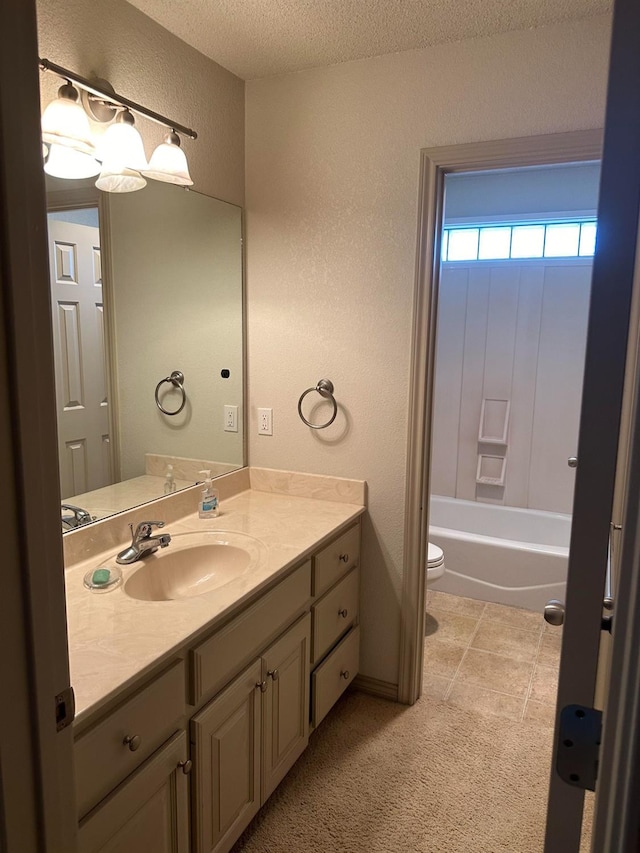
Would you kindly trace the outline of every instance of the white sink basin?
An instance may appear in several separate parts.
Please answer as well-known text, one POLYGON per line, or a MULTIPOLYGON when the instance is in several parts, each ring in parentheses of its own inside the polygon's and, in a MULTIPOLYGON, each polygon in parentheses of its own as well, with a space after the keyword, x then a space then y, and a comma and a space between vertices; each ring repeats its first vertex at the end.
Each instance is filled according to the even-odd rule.
POLYGON ((215 590, 255 569, 267 558, 267 548, 261 541, 246 534, 222 531, 203 531, 173 535, 170 544, 141 560, 139 566, 124 583, 124 592, 132 598, 150 601, 174 600, 198 596, 215 590))

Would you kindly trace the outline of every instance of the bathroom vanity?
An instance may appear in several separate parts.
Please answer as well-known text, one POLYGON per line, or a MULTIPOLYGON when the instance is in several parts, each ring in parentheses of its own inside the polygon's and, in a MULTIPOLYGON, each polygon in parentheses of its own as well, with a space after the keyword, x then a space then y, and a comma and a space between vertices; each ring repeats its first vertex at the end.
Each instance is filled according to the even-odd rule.
MULTIPOLYGON (((125 567, 122 587, 100 596, 81 588, 86 569, 105 561, 105 553, 77 563, 67 571, 71 673, 78 704, 74 739, 80 851, 116 850, 120 853, 142 849, 205 853, 228 851, 307 746, 309 736, 357 674, 359 657, 360 518, 364 505, 250 490, 223 501, 221 517, 205 523, 206 530, 256 537, 264 547, 254 566, 210 592, 192 597, 145 600, 131 577, 154 567, 139 563, 125 567)), ((192 515, 165 526, 172 535, 202 530, 203 522, 192 515)))

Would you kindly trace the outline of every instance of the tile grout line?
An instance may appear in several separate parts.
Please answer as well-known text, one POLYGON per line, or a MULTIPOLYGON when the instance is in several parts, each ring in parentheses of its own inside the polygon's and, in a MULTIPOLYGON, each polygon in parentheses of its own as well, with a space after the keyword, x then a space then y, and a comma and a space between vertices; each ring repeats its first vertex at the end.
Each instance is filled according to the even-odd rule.
POLYGON ((528 703, 530 699, 532 686, 534 677, 537 670, 538 662, 542 643, 542 639, 544 635, 544 622, 541 623, 540 632, 537 649, 529 682, 522 711, 521 721, 524 721, 526 709, 528 703))
POLYGON ((485 602, 483 607, 479 614, 476 625, 469 639, 459 663, 452 678, 449 686, 445 694, 444 699, 445 703, 447 701, 452 691, 459 671, 465 659, 473 641, 477 633, 485 611, 487 603, 485 602))

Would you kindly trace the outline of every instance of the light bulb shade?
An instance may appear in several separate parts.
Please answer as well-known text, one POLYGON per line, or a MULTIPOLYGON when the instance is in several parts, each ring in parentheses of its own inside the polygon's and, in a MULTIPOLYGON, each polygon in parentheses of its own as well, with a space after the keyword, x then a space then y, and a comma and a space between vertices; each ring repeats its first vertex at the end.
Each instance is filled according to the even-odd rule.
POLYGON ((192 186, 193 182, 189 174, 186 156, 180 147, 179 139, 175 133, 171 133, 166 137, 165 141, 154 150, 147 168, 142 170, 144 175, 155 180, 171 183, 183 186, 192 186))
POLYGON ((115 164, 120 164, 124 167, 138 172, 148 168, 142 138, 132 123, 116 122, 107 129, 98 146, 96 158, 104 163, 115 164))
POLYGON ((137 191, 145 187, 148 182, 136 171, 123 167, 104 164, 99 177, 95 184, 96 187, 102 191, 114 193, 124 193, 137 191))
POLYGON ((89 154, 59 144, 51 144, 48 157, 44 166, 44 171, 51 176, 66 179, 78 179, 91 177, 97 175, 100 171, 100 164, 89 154))
POLYGON ((41 120, 42 138, 45 143, 67 147, 91 156, 95 149, 88 118, 82 107, 77 101, 77 91, 68 84, 61 87, 57 98, 46 107, 41 120))

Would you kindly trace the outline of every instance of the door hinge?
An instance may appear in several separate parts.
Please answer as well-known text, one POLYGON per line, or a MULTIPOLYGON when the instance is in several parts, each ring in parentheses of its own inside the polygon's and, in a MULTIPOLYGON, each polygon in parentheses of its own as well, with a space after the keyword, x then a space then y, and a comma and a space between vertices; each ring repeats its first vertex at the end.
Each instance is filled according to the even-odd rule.
POLYGON ((597 777, 602 726, 602 712, 590 707, 574 704, 564 707, 561 712, 558 734, 556 769, 559 776, 570 785, 594 792, 597 777))
POLYGON ((75 696, 72 686, 69 686, 59 694, 55 696, 55 709, 56 729, 58 732, 62 730, 72 723, 75 717, 75 696))

